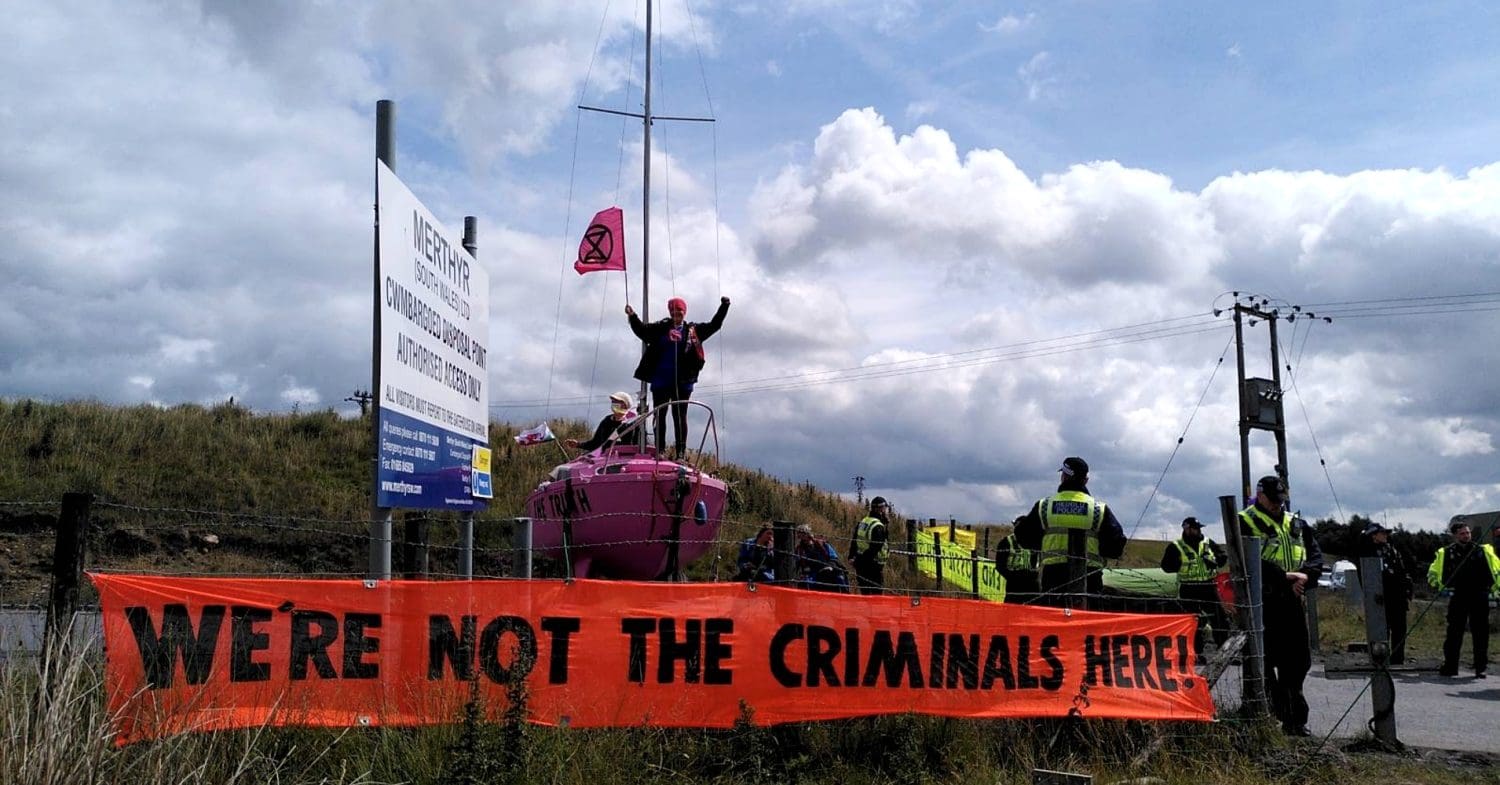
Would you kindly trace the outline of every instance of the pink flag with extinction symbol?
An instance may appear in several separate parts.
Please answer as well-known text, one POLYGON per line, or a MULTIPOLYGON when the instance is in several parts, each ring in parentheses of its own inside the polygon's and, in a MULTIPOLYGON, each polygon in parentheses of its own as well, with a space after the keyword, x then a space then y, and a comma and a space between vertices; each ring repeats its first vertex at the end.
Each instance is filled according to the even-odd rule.
POLYGON ((611 207, 596 214, 584 234, 574 267, 580 275, 595 271, 608 270, 626 270, 623 227, 623 213, 619 207, 611 207))

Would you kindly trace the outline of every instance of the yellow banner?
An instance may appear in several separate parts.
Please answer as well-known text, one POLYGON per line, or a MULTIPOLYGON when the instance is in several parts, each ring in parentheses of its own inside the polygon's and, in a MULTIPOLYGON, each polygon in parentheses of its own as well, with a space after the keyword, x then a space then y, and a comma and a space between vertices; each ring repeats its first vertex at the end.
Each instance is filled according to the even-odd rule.
POLYGON ((920 574, 937 578, 937 566, 934 554, 940 554, 943 561, 943 581, 962 590, 972 590, 974 585, 974 569, 978 570, 979 597, 994 602, 1005 602, 1006 582, 991 558, 973 558, 975 533, 971 531, 954 531, 956 542, 950 542, 948 527, 932 527, 916 534, 917 569, 920 574), (965 534, 970 545, 964 546, 965 534))

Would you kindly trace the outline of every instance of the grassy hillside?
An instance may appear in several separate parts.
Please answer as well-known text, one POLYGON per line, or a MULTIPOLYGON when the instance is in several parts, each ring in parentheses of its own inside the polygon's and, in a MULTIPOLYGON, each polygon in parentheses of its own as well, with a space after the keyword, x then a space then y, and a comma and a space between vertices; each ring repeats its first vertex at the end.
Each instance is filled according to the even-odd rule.
MULTIPOLYGON (((39 603, 51 564, 53 531, 62 495, 69 491, 95 494, 88 560, 90 567, 188 573, 303 574, 364 574, 368 557, 369 421, 340 418, 331 411, 262 415, 236 405, 120 408, 87 402, 57 404, 0 401, 0 604, 39 603)), ((715 469, 732 487, 717 557, 700 559, 689 573, 698 580, 733 571, 734 545, 762 523, 777 519, 809 524, 838 543, 844 541, 859 515, 855 505, 807 484, 790 484, 753 470, 727 464, 715 469)), ((556 444, 516 448, 511 427, 491 426, 495 455, 493 504, 477 516, 475 570, 480 575, 505 575, 511 563, 507 520, 519 514, 525 496, 564 455, 556 444)), ((441 513, 425 515, 431 530, 430 570, 435 574, 456 572, 456 515, 441 513)), ((560 439, 590 435, 584 422, 562 422, 555 429, 560 439)), ((394 527, 399 541, 404 526, 399 515, 394 527)), ((400 565, 399 546, 393 548, 393 563, 400 565)))

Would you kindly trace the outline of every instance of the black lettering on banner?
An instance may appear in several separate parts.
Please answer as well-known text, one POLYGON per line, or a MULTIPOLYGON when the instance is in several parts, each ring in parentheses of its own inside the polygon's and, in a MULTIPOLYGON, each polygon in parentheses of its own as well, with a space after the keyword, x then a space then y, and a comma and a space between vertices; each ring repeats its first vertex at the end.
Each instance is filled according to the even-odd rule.
POLYGON ((481 634, 479 656, 482 669, 486 676, 498 684, 508 684, 525 679, 534 666, 538 651, 535 632, 526 619, 518 616, 498 616, 487 625, 481 634), (500 662, 502 640, 508 632, 517 640, 511 651, 512 657, 509 668, 500 662))
POLYGON ((434 614, 429 617, 429 637, 428 680, 439 680, 443 678, 445 661, 450 665, 456 679, 466 681, 473 679, 477 632, 477 620, 475 615, 462 615, 461 620, 461 633, 455 630, 451 620, 447 615, 434 614))
POLYGON ((379 664, 364 662, 363 658, 366 653, 378 653, 380 639, 366 637, 365 629, 380 629, 382 621, 380 614, 366 613, 348 613, 344 620, 344 635, 342 679, 375 679, 379 677, 379 664))
POLYGON ((1169 670, 1171 666, 1171 659, 1169 653, 1173 642, 1171 636, 1156 636, 1154 642, 1156 673, 1162 692, 1175 692, 1179 689, 1177 681, 1171 677, 1169 670))
POLYGON ((1130 641, 1134 680, 1138 689, 1160 689, 1151 673, 1152 644, 1149 638, 1143 635, 1132 635, 1130 641))
POLYGON ((656 630, 656 620, 649 618, 623 618, 621 624, 622 633, 629 636, 627 680, 637 683, 644 683, 647 660, 645 636, 656 630))
POLYGON ((807 667, 806 687, 818 687, 821 679, 831 686, 837 687, 841 684, 834 667, 834 661, 841 649, 841 639, 834 628, 811 624, 807 629, 807 667))
POLYGON ((1110 649, 1112 666, 1116 683, 1120 688, 1134 688, 1134 684, 1126 673, 1129 662, 1129 655, 1124 651, 1124 647, 1128 642, 1129 635, 1122 634, 1110 636, 1110 649))
POLYGON ((1031 674, 1030 651, 1031 640, 1029 636, 1023 635, 1018 637, 1018 644, 1016 657, 1017 685, 1018 689, 1034 689, 1040 686, 1040 680, 1031 674))
POLYGON ((337 679, 337 674, 328 652, 329 647, 337 637, 339 625, 335 615, 322 611, 294 610, 291 619, 291 634, 289 650, 289 678, 293 680, 307 679, 308 667, 310 661, 321 679, 337 679), (310 630, 317 625, 317 634, 313 635, 310 630))
POLYGON ((568 680, 569 654, 570 635, 581 630, 581 619, 574 617, 542 617, 540 627, 551 636, 549 655, 549 666, 548 679, 550 684, 566 684, 568 680))
POLYGON ((272 609, 247 606, 232 606, 231 614, 230 682, 267 681, 270 675, 270 664, 253 662, 253 652, 269 649, 270 637, 268 633, 256 631, 254 625, 267 622, 272 618, 272 609))
POLYGON ((946 640, 945 633, 932 633, 931 640, 931 650, 929 654, 927 686, 935 689, 943 687, 943 663, 946 656, 946 640))
POLYGON ((218 636, 226 611, 224 605, 208 605, 203 608, 196 634, 185 603, 163 605, 161 635, 157 635, 147 608, 143 606, 125 607, 126 617, 132 631, 142 663, 147 685, 151 690, 172 687, 176 661, 180 650, 186 684, 192 685, 204 684, 210 674, 218 636))
POLYGON ((708 685, 732 685, 732 671, 724 666, 724 662, 732 656, 732 646, 722 640, 722 636, 733 634, 733 620, 728 618, 710 618, 705 621, 704 683, 708 685))
POLYGON ((893 646, 891 631, 879 629, 874 635, 869 654, 868 665, 863 677, 862 686, 870 687, 875 685, 881 670, 885 671, 886 686, 894 688, 901 686, 903 670, 911 688, 920 688, 924 687, 920 659, 915 641, 915 634, 909 631, 900 631, 893 646))
POLYGON ((1001 635, 992 635, 989 643, 983 675, 981 681, 981 689, 990 690, 996 679, 1000 679, 1005 688, 1012 690, 1016 688, 1016 683, 1011 660, 1008 637, 1001 635))
POLYGON ((697 619, 686 619, 685 639, 680 641, 676 637, 676 619, 663 618, 659 620, 657 682, 663 684, 674 683, 676 671, 676 663, 681 660, 684 664, 684 678, 687 683, 694 684, 699 683, 701 671, 701 621, 697 619))
POLYGON ((965 645, 965 636, 958 634, 950 634, 948 638, 945 686, 949 689, 957 688, 961 676, 964 689, 973 690, 978 688, 980 647, 979 634, 970 634, 965 645))
MULTIPOLYGON (((802 687, 802 675, 788 667, 786 661, 786 649, 794 642, 804 638, 804 626, 796 623, 788 623, 782 625, 772 637, 769 650, 769 667, 773 676, 782 687, 793 688, 802 687)), ((635 671, 635 637, 631 639, 631 672, 633 677, 635 671)), ((640 681, 644 680, 644 645, 642 641, 642 652, 641 677, 640 681)))
POLYGON ((856 628, 845 628, 845 644, 844 648, 845 660, 844 684, 851 687, 858 686, 860 682, 860 630, 856 628))
POLYGON ((1089 686, 1098 686, 1101 682, 1105 686, 1113 686, 1113 679, 1108 648, 1109 635, 1098 639, 1093 634, 1085 637, 1084 645, 1085 651, 1085 671, 1083 683, 1089 686))
POLYGON ((1064 668, 1061 659, 1057 656, 1056 651, 1060 646, 1059 635, 1048 635, 1043 638, 1040 652, 1042 657, 1051 667, 1051 673, 1041 678, 1041 686, 1048 691, 1056 691, 1061 688, 1064 678, 1064 668))

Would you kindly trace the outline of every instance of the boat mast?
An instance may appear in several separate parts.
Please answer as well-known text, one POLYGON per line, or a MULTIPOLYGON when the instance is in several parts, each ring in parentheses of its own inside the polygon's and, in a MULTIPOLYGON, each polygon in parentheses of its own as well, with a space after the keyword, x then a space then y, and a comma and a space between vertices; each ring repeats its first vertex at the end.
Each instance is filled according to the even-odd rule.
MULTIPOLYGON (((652 10, 653 0, 646 0, 644 105, 642 114, 644 159, 643 163, 642 232, 642 269, 643 273, 641 319, 643 323, 650 324, 649 311, 650 183, 651 159, 651 124, 652 48, 652 10)), ((641 380, 638 405, 639 415, 645 415, 648 410, 647 403, 648 384, 646 380, 641 380)), ((636 428, 641 449, 645 447, 645 426, 636 428)), ((643 352, 648 348, 643 341, 643 352)))

